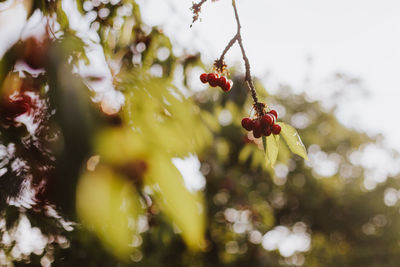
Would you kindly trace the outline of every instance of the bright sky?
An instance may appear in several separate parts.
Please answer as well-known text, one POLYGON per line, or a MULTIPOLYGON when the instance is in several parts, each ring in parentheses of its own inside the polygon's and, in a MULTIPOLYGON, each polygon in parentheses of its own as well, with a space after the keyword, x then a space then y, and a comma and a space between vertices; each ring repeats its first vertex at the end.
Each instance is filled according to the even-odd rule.
MULTIPOLYGON (((342 122, 366 130, 371 133, 384 133, 387 145, 400 150, 399 123, 400 106, 398 102, 400 97, 400 36, 398 28, 400 24, 400 0, 351 0, 320 1, 316 0, 281 0, 277 1, 267 0, 237 0, 242 26, 244 42, 254 74, 264 78, 265 84, 270 91, 275 92, 277 83, 284 83, 294 86, 297 90, 304 90, 311 95, 330 95, 325 91, 333 89, 327 83, 334 73, 341 72, 362 80, 362 88, 370 93, 368 97, 358 101, 349 91, 349 98, 340 101, 339 117, 342 122), (309 76, 311 84, 304 86, 304 81, 309 76), (311 63, 306 58, 312 58, 311 63)), ((192 52, 201 51, 204 60, 210 62, 218 57, 227 43, 236 31, 236 27, 230 0, 208 1, 203 7, 201 15, 202 21, 197 22, 190 29, 191 17, 190 8, 192 1, 172 0, 168 1, 156 0, 140 0, 143 19, 151 25, 161 25, 168 35, 192 52)), ((227 53, 227 65, 233 65, 242 59, 238 48, 227 53)))

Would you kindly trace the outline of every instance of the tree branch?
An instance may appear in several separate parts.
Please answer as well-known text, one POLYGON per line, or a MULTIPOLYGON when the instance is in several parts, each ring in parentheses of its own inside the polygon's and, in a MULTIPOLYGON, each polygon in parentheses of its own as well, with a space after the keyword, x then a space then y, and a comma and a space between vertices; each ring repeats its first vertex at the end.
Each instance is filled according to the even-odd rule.
POLYGON ((191 8, 190 9, 192 10, 193 14, 193 20, 191 25, 189 26, 192 27, 193 23, 198 20, 202 5, 208 0, 201 0, 200 2, 196 4, 197 3, 193 3, 191 8))
POLYGON ((224 64, 224 59, 225 55, 228 51, 235 43, 237 41, 241 50, 242 56, 245 66, 245 80, 248 87, 251 93, 254 103, 253 105, 256 111, 259 115, 263 115, 264 111, 265 104, 258 102, 258 98, 256 92, 253 80, 251 75, 250 66, 249 60, 246 54, 242 39, 241 32, 241 25, 237 9, 235 0, 232 0, 232 5, 234 10, 235 18, 237 25, 237 32, 233 38, 230 41, 223 51, 220 57, 215 63, 218 64, 217 69, 224 64))

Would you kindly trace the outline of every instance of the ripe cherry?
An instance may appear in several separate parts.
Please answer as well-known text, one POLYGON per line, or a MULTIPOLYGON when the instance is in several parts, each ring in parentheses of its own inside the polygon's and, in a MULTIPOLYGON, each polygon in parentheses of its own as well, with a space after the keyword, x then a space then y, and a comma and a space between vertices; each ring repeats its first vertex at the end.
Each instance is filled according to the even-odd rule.
POLYGON ((1 116, 7 120, 13 120, 17 117, 25 113, 29 113, 30 112, 33 105, 31 97, 30 97, 26 95, 20 95, 15 99, 6 99, 2 100, 4 101, 1 105, 0 110, 1 116))
POLYGON ((225 85, 227 81, 226 77, 222 76, 218 79, 218 86, 220 86, 223 90, 223 88, 225 85))
POLYGON ((251 131, 253 128, 253 121, 249 118, 243 118, 241 122, 242 127, 248 131, 251 131))
POLYGON ((210 86, 215 87, 218 85, 219 81, 219 75, 215 73, 209 73, 207 77, 208 79, 208 83, 209 81, 210 86))
POLYGON ((281 131, 281 126, 277 124, 273 124, 275 125, 272 125, 271 129, 273 134, 276 135, 278 135, 281 131))
POLYGON ((255 138, 257 138, 261 137, 261 136, 263 132, 263 128, 261 124, 261 121, 259 119, 255 119, 254 121, 253 119, 253 134, 255 138))
POLYGON ((261 119, 262 123, 264 127, 269 126, 274 124, 274 119, 273 115, 266 113, 268 114, 263 115, 263 117, 261 119))
POLYGON ((256 138, 260 138, 262 134, 261 131, 255 130, 253 130, 253 136, 256 138))
POLYGON ((276 110, 270 110, 269 113, 274 115, 276 119, 278 118, 278 114, 276 110))
POLYGON ((45 37, 41 39, 39 39, 36 37, 30 37, 24 42, 23 49, 23 57, 25 61, 31 68, 36 69, 40 69, 45 67, 45 64, 47 59, 46 55, 48 52, 49 45, 50 43, 49 39, 45 37))
POLYGON ((270 136, 272 132, 271 128, 272 127, 268 126, 264 129, 264 133, 262 133, 266 136, 270 136))
POLYGON ((223 91, 227 92, 231 90, 233 82, 230 80, 229 80, 222 86, 220 87, 224 90, 223 91))
POLYGON ((204 73, 200 75, 200 79, 202 83, 207 83, 208 81, 208 74, 204 73))

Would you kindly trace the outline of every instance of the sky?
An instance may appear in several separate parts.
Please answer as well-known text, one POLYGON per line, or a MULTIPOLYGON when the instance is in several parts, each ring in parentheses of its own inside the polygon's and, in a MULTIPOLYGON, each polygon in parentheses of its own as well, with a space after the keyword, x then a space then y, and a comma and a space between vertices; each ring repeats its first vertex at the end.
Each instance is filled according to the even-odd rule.
MULTIPOLYGON (((242 27, 243 42, 250 61, 252 73, 261 78, 269 91, 275 93, 279 84, 287 84, 292 86, 296 92, 305 92, 313 99, 328 98, 334 89, 329 83, 335 73, 343 73, 353 78, 360 79, 360 87, 348 87, 346 96, 341 99, 337 113, 339 120, 347 126, 368 132, 373 135, 381 133, 385 136, 384 142, 386 146, 400 150, 399 123, 400 106, 398 102, 400 95, 400 37, 398 29, 400 22, 400 1, 394 0, 341 0, 329 1, 307 0, 236 0, 242 27)), ((236 32, 236 26, 230 0, 209 1, 203 5, 200 20, 190 28, 192 15, 189 9, 193 1, 171 0, 167 1, 155 0, 139 0, 143 18, 148 24, 161 26, 167 35, 190 52, 201 51, 202 59, 210 63, 219 56, 223 49, 236 32)), ((238 66, 241 61, 240 49, 234 48, 226 56, 227 65, 238 66)))

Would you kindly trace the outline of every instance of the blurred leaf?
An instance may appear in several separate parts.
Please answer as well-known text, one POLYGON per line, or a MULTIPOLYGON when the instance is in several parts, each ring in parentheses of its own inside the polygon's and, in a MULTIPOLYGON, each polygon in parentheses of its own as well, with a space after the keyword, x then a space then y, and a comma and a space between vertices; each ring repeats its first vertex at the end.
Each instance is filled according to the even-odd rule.
POLYGON ((132 250, 131 244, 135 229, 131 227, 130 220, 137 218, 141 210, 138 196, 133 187, 123 179, 115 174, 108 168, 100 165, 95 172, 87 172, 82 175, 77 186, 77 212, 79 217, 83 224, 96 233, 107 248, 109 250, 119 258, 126 258, 132 250))
POLYGON ((270 136, 266 137, 266 146, 268 157, 272 168, 273 166, 274 168, 275 162, 276 162, 279 150, 279 145, 278 147, 279 141, 279 137, 277 134, 276 136, 271 134, 270 136))
POLYGON ((295 128, 282 122, 278 122, 277 124, 281 126, 281 134, 288 146, 291 151, 307 160, 308 160, 308 158, 306 150, 304 144, 303 144, 299 135, 295 128))
POLYGON ((95 141, 96 152, 101 156, 101 160, 105 160, 108 164, 109 163, 120 165, 135 158, 142 158, 147 156, 147 152, 150 148, 143 140, 140 135, 128 128, 112 128, 103 131, 98 135, 95 141))
POLYGON ((60 24, 61 28, 61 29, 65 29, 69 27, 69 22, 68 18, 66 14, 62 8, 62 4, 61 6, 62 1, 58 1, 57 6, 57 11, 56 9, 57 17, 57 22, 60 24))
POLYGON ((204 248, 205 218, 204 205, 202 195, 198 193, 191 193, 185 186, 182 177, 171 161, 168 161, 164 156, 157 155, 152 158, 155 164, 151 164, 152 168, 150 169, 147 182, 152 186, 155 192, 155 196, 157 203, 161 206, 163 211, 168 215, 170 219, 179 229, 182 233, 182 236, 189 248, 196 250, 204 248))
POLYGON ((241 150, 239 154, 239 162, 243 163, 250 157, 253 152, 253 149, 251 145, 245 145, 241 150))
POLYGON ((267 145, 266 136, 263 135, 262 137, 263 147, 266 159, 266 164, 268 165, 270 161, 269 162, 269 157, 267 149, 267 145))

